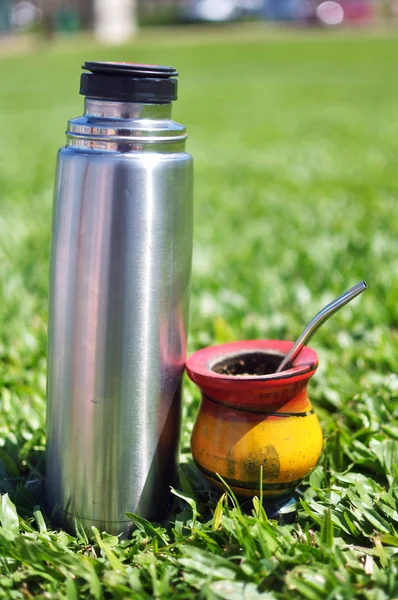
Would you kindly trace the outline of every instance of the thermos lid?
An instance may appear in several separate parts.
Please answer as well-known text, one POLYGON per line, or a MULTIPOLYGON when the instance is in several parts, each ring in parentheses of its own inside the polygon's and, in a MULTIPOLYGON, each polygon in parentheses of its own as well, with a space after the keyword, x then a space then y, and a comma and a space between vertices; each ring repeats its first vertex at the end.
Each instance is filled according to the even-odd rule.
POLYGON ((124 62, 85 62, 82 68, 90 72, 81 74, 80 94, 95 98, 126 102, 151 103, 167 103, 177 99, 177 81, 175 77, 179 74, 173 67, 157 65, 128 63, 124 62))

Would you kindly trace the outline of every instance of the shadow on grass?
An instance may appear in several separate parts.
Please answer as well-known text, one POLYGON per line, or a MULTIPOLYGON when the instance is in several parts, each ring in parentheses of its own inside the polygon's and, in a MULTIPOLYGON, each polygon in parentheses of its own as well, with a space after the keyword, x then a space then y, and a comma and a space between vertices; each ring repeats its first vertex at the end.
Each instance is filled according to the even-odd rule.
MULTIPOLYGON (((220 480, 221 487, 217 488, 209 483, 205 477, 199 472, 192 459, 180 465, 178 481, 178 489, 188 498, 195 500, 197 510, 203 520, 209 520, 213 517, 214 511, 221 496, 225 493, 231 497, 231 490, 226 486, 224 486, 220 480)), ((268 518, 277 520, 281 523, 290 523, 295 520, 296 516, 295 506, 301 494, 299 490, 293 494, 289 494, 276 498, 263 498, 263 506, 268 518)), ((253 513, 253 498, 234 496, 238 503, 243 514, 250 515, 253 513)), ((187 507, 179 516, 177 520, 186 520, 187 514, 187 507)), ((174 502, 173 511, 178 507, 178 503, 174 502)))
POLYGON ((7 493, 18 509, 18 513, 24 518, 31 518, 33 513, 34 508, 38 505, 43 506, 45 456, 44 449, 31 448, 25 458, 21 460, 20 456, 23 443, 19 444, 8 438, 0 449, 0 493, 3 494, 7 493))

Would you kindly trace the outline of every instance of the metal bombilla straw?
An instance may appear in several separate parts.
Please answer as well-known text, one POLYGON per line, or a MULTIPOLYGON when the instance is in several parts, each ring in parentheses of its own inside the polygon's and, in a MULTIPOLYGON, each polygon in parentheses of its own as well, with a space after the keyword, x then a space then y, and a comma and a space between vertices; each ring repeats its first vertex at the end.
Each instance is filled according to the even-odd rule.
POLYGON ((364 291, 368 287, 365 281, 361 281, 356 285, 328 304, 320 311, 315 316, 302 332, 289 352, 282 361, 276 371, 278 373, 286 369, 288 365, 294 361, 307 343, 308 343, 315 333, 322 325, 329 318, 342 307, 364 291))

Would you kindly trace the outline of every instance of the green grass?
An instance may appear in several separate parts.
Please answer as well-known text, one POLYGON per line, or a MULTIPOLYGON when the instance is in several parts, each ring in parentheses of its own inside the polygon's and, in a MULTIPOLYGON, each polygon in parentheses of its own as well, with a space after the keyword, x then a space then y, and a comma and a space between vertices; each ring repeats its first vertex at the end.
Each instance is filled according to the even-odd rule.
POLYGON ((0 510, 0 598, 136 598, 283 599, 334 600, 357 598, 371 600, 398 598, 398 448, 398 180, 397 176, 398 116, 397 39, 371 34, 270 34, 264 28, 225 29, 218 42, 216 29, 201 36, 197 30, 147 33, 133 45, 118 50, 100 48, 87 40, 71 39, 49 48, 39 46, 26 55, 7 55, 0 60, 0 198, 0 436, 0 472, 3 494, 0 510), (174 110, 175 118, 189 127, 189 148, 196 160, 195 201, 195 244, 189 353, 205 345, 237 339, 266 337, 292 339, 322 305, 364 277, 370 290, 340 312, 319 331, 311 344, 320 354, 320 367, 309 388, 326 437, 322 460, 305 483, 296 521, 284 525, 268 520, 257 500, 244 512, 230 495, 220 498, 203 484, 190 462, 189 438, 200 397, 189 381, 185 384, 180 484, 168 522, 157 525, 140 520, 131 539, 124 542, 98 531, 90 541, 80 529, 75 536, 51 530, 35 503, 41 501, 37 491, 26 489, 24 481, 39 478, 43 470, 48 256, 53 176, 57 148, 63 144, 66 119, 81 113, 82 100, 77 94, 80 65, 87 59, 128 60, 176 65, 180 72, 180 99, 174 110))

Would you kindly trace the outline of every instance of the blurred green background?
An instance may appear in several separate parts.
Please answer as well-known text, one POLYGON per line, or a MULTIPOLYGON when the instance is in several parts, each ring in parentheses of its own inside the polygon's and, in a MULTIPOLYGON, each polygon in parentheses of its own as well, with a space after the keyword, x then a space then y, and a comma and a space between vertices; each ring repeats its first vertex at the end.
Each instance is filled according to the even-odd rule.
MULTIPOLYGON (((27 431, 38 442, 43 440, 47 303, 47 280, 53 180, 57 149, 63 144, 66 119, 82 114, 83 98, 78 95, 80 68, 85 60, 120 60, 176 65, 179 71, 179 99, 174 108, 174 118, 188 126, 188 149, 195 158, 195 235, 189 352, 215 342, 258 337, 294 338, 308 319, 326 302, 364 277, 369 283, 369 291, 334 317, 318 334, 313 344, 321 353, 321 370, 317 382, 321 390, 323 365, 328 364, 327 384, 351 395, 370 369, 397 371, 398 288, 398 212, 397 195, 398 83, 396 63, 398 40, 387 35, 349 33, 275 32, 267 35, 262 28, 245 26, 221 30, 148 30, 134 44, 116 49, 104 48, 85 38, 64 39, 50 46, 40 42, 27 53, 9 52, 0 59, 0 129, 2 137, 0 168, 0 325, 1 331, 0 368, 3 404, 11 394, 12 411, 0 411, 5 436, 27 431)), ((187 390, 187 405, 193 399, 187 390)), ((191 408, 186 419, 192 422, 191 408)))

